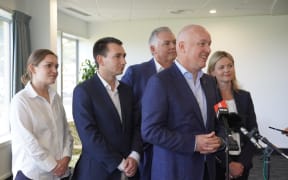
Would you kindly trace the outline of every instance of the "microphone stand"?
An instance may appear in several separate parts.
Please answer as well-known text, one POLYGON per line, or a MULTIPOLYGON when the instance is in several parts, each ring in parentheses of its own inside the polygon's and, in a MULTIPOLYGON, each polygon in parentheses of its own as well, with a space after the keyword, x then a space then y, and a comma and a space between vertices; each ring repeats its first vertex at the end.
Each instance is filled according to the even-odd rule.
POLYGON ((271 155, 273 151, 273 150, 270 146, 266 146, 266 147, 263 151, 263 167, 264 165, 263 170, 263 175, 265 180, 269 180, 270 178, 270 173, 271 159, 271 155))
POLYGON ((268 146, 263 150, 264 166, 263 171, 264 171, 263 175, 265 180, 269 180, 270 178, 270 173, 271 159, 271 155, 274 150, 287 159, 288 159, 288 156, 285 154, 278 148, 273 144, 266 138, 260 135, 256 130, 251 130, 255 132, 251 135, 253 136, 258 140, 259 140, 268 146))
MULTIPOLYGON (((229 152, 231 149, 230 144, 230 138, 234 139, 231 137, 230 137, 231 135, 231 130, 228 124, 228 121, 226 116, 224 116, 226 115, 222 116, 222 118, 224 126, 225 139, 226 143, 225 152, 226 162, 225 160, 226 173, 225 178, 226 180, 230 180, 230 176, 228 175, 230 175, 229 162, 229 152)), ((231 145, 234 148, 232 144, 231 145)))
POLYGON ((226 158, 225 165, 226 169, 225 180, 230 180, 229 173, 230 175, 229 164, 229 148, 230 150, 229 145, 229 134, 227 129, 225 126, 224 130, 225 129, 224 131, 225 135, 225 145, 226 143, 225 152, 225 160, 226 158))

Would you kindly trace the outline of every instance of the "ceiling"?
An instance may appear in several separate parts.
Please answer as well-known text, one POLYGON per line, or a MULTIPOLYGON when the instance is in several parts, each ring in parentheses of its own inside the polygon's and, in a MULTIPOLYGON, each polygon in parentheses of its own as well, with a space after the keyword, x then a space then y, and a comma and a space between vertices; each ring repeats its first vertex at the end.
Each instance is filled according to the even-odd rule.
POLYGON ((247 16, 277 15, 288 15, 288 0, 57 0, 58 4, 58 10, 63 13, 80 19, 88 22, 109 21, 125 21, 149 19, 185 18, 214 17, 224 17, 247 16), (215 14, 209 14, 209 10, 214 9, 218 12, 215 14))

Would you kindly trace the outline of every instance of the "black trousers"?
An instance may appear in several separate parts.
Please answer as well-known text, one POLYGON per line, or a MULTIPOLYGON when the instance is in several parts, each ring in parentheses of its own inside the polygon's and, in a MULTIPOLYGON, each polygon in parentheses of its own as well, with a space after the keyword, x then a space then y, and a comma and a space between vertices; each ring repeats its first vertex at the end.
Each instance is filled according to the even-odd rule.
POLYGON ((207 163, 205 163, 204 174, 203 180, 210 180, 209 175, 209 173, 207 163))

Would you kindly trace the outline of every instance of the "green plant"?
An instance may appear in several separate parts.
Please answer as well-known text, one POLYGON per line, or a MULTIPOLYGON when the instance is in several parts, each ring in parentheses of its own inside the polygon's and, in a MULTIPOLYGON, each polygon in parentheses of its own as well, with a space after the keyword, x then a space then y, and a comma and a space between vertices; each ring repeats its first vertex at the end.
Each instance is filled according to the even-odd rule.
POLYGON ((97 65, 93 62, 90 61, 92 60, 87 59, 82 63, 81 64, 81 68, 80 70, 82 74, 81 79, 80 83, 81 82, 91 78, 92 77, 93 77, 96 72, 97 68, 97 65))

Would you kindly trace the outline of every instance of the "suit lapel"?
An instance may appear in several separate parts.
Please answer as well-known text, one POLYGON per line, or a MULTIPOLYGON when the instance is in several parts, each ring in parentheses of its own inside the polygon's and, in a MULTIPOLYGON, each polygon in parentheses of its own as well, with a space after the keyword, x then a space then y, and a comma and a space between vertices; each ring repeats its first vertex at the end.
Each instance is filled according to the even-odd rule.
POLYGON ((173 72, 176 82, 175 80, 175 84, 178 84, 174 86, 177 87, 181 88, 184 94, 187 94, 187 100, 188 98, 191 103, 192 108, 191 106, 192 112, 193 110, 196 117, 197 115, 197 119, 201 121, 200 123, 205 127, 203 118, 202 117, 200 108, 196 98, 194 94, 187 83, 185 78, 178 68, 174 63, 172 68, 174 69, 173 72))
MULTIPOLYGON (((204 92, 206 97, 207 113, 207 120, 213 118, 211 117, 213 112, 211 112, 211 109, 214 110, 214 108, 210 108, 210 107, 214 107, 215 104, 212 103, 215 103, 215 95, 217 91, 216 88, 216 80, 215 82, 215 86, 212 86, 212 83, 207 81, 210 81, 205 73, 201 78, 200 80, 202 88, 204 92)), ((212 121, 207 121, 206 128, 210 127, 210 122, 212 121)))
POLYGON ((126 115, 127 116, 126 112, 128 112, 127 108, 131 107, 130 106, 127 102, 130 102, 126 99, 127 97, 126 92, 122 90, 122 84, 120 81, 120 84, 118 88, 119 97, 121 109, 122 121, 122 127, 123 131, 125 131, 127 126, 127 119, 126 115))
POLYGON ((146 77, 150 77, 155 74, 157 73, 156 68, 156 67, 153 57, 151 60, 147 62, 147 65, 145 69, 145 75, 146 77))
MULTIPOLYGON (((101 96, 97 96, 98 99, 102 98, 102 101, 99 102, 105 102, 101 105, 106 106, 106 108, 111 110, 111 114, 110 112, 111 118, 115 123, 122 127, 122 125, 120 117, 116 108, 112 100, 103 84, 97 75, 94 76, 95 83, 94 83, 96 87, 95 86, 95 90, 97 94, 97 90, 101 96)), ((121 102, 120 103, 121 105, 121 102)), ((122 109, 122 106, 121 107, 122 109)))

